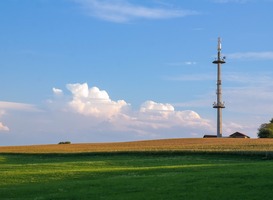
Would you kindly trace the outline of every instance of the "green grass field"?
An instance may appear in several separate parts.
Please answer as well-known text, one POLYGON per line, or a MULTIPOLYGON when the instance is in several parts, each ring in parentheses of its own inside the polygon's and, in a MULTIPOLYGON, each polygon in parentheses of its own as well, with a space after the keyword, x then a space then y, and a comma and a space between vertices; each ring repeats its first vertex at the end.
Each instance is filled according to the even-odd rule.
POLYGON ((241 199, 272 199, 273 177, 273 140, 249 139, 173 139, 165 140, 117 143, 86 144, 26 146, 8 147, 0 147, 0 199, 27 199, 31 200, 56 199, 89 199, 116 199, 120 200, 137 199, 145 200, 153 199, 157 200, 162 199, 170 200, 175 199, 222 199, 241 199))
POLYGON ((273 160, 266 160, 258 156, 252 156, 188 153, 153 153, 144 152, 140 153, 96 153, 68 154, 0 154, 0 199, 112 199, 156 199, 233 199, 272 199, 273 177, 273 160))

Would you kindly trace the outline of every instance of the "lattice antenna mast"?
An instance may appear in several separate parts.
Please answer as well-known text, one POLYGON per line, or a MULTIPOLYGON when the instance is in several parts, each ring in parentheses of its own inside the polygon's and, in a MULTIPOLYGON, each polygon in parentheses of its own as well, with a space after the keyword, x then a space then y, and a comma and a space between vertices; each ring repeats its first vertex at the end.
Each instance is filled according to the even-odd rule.
POLYGON ((222 109, 225 108, 224 102, 222 102, 222 90, 221 73, 221 64, 224 64, 225 62, 225 57, 222 58, 221 55, 221 39, 219 36, 218 41, 218 55, 216 60, 212 62, 214 63, 212 64, 217 64, 217 88, 216 92, 217 96, 217 102, 214 102, 213 107, 217 109, 217 136, 218 138, 222 137, 222 109))

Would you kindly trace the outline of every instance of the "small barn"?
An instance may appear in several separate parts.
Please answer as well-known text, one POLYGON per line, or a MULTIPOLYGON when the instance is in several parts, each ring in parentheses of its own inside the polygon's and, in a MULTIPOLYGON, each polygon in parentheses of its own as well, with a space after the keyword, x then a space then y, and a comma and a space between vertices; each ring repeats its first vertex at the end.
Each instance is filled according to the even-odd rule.
POLYGON ((228 137, 233 138, 250 138, 250 137, 244 134, 239 132, 236 132, 232 134, 228 137))

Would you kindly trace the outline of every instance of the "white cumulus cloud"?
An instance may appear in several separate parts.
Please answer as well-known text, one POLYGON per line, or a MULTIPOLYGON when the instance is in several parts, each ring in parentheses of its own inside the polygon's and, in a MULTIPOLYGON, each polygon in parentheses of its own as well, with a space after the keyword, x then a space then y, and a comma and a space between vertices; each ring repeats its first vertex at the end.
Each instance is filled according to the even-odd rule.
POLYGON ((170 104, 157 103, 153 101, 147 101, 145 102, 141 105, 140 112, 163 112, 174 111, 174 107, 170 104))
POLYGON ((211 129, 210 122, 201 118, 199 114, 192 110, 176 111, 174 107, 170 104, 157 103, 153 101, 145 101, 141 106, 139 116, 139 120, 148 126, 154 129, 161 129, 165 130, 170 129, 174 129, 174 128, 178 130, 188 131, 188 135, 189 134, 195 129, 199 129, 201 127, 205 130, 209 130, 211 129))
POLYGON ((75 83, 77 84, 67 84, 67 88, 72 94, 72 99, 68 104, 70 108, 79 113, 85 115, 87 115, 99 117, 110 117, 112 116, 120 113, 129 106, 124 100, 120 100, 116 101, 111 100, 107 92, 96 87, 89 88, 87 83, 82 83, 84 84, 75 83))
POLYGON ((52 90, 55 95, 62 95, 63 93, 64 92, 60 89, 53 87, 52 90))

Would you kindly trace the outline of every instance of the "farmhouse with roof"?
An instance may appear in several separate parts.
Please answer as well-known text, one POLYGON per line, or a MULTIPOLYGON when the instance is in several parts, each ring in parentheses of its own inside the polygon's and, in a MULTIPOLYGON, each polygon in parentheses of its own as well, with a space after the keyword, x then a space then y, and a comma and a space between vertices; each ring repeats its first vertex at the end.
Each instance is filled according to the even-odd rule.
POLYGON ((228 137, 233 138, 250 138, 250 137, 244 134, 239 132, 236 132, 232 134, 228 137))

